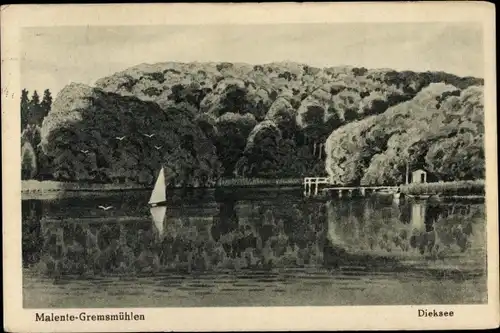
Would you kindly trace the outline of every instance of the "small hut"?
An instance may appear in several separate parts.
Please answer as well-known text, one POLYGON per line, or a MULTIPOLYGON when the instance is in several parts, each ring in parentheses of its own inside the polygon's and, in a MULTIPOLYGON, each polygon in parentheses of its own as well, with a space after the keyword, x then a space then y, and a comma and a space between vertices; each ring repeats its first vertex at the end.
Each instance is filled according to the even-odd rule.
POLYGON ((424 170, 420 169, 412 172, 412 177, 411 182, 414 183, 426 183, 427 181, 427 172, 424 170))

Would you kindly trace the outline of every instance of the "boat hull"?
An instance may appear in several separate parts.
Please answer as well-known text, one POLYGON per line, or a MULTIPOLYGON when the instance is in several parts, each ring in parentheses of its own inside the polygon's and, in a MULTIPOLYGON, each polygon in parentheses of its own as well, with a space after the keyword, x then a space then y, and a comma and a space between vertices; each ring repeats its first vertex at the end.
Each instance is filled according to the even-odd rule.
POLYGON ((167 206, 167 202, 165 201, 162 202, 150 203, 149 202, 149 206, 150 208, 157 207, 162 207, 167 206))

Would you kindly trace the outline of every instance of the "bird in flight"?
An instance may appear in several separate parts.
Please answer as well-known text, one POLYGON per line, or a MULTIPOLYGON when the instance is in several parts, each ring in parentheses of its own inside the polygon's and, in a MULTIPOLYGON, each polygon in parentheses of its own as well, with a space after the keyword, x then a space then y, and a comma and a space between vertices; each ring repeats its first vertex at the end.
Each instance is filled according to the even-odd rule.
POLYGON ((163 147, 161 146, 156 146, 156 145, 153 147, 157 150, 161 149, 163 147))
POLYGON ((84 153, 82 154, 86 154, 90 151, 88 150, 80 150, 80 152, 84 153))
POLYGON ((98 206, 98 208, 103 209, 105 211, 109 210, 110 209, 114 207, 110 206, 98 206))
POLYGON ((123 136, 121 137, 114 137, 118 140, 121 141, 127 136, 123 136))
POLYGON ((142 134, 145 136, 149 138, 151 138, 156 134, 152 133, 154 134, 142 134))

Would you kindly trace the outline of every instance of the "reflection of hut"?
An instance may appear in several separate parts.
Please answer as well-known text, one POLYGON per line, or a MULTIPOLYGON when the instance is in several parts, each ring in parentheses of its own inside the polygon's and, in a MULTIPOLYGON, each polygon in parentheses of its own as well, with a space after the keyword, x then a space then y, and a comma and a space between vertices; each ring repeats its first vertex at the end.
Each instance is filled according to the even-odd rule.
POLYGON ((426 183, 427 181, 427 172, 421 169, 417 170, 412 172, 412 177, 411 182, 414 183, 426 183))
POLYGON ((412 206, 411 220, 411 224, 412 228, 421 231, 425 230, 425 218, 426 208, 425 204, 419 203, 413 203, 412 206))

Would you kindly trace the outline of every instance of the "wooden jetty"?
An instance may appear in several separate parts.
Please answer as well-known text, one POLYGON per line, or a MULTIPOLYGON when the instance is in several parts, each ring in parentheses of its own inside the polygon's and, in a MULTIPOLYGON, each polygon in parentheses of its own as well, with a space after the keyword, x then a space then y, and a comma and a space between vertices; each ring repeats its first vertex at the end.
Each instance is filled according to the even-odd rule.
POLYGON ((320 191, 324 193, 329 192, 336 192, 339 198, 345 194, 351 196, 355 193, 359 195, 364 196, 368 193, 379 192, 391 194, 398 192, 399 186, 337 186, 331 183, 329 177, 306 177, 303 182, 304 188, 304 196, 318 195, 320 191), (327 185, 327 186, 320 189, 320 185, 327 185))

